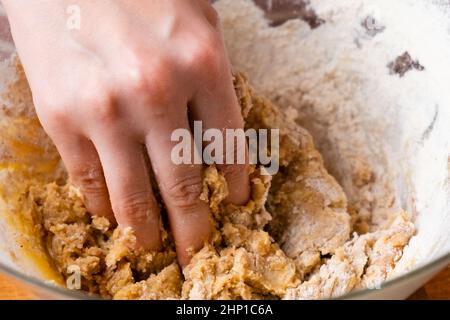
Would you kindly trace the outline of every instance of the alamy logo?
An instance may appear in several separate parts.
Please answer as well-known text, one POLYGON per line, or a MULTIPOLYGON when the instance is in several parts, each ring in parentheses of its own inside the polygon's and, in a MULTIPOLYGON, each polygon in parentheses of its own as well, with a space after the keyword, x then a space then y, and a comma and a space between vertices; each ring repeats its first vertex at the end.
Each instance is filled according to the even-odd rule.
POLYGON ((69 5, 66 10, 68 17, 66 24, 67 28, 70 30, 80 30, 81 28, 81 8, 77 5, 69 5))
POLYGON ((260 164, 265 167, 264 174, 269 175, 273 175, 277 173, 279 169, 279 129, 248 129, 245 131, 241 129, 226 129, 222 131, 218 129, 208 129, 203 132, 203 126, 201 121, 194 121, 193 138, 190 131, 186 129, 177 129, 171 134, 171 142, 178 142, 173 148, 171 154, 171 159, 173 163, 177 165, 184 164, 246 164, 246 151, 248 145, 248 163, 253 164, 260 164))
POLYGON ((67 274, 68 276, 66 280, 66 285, 68 289, 73 290, 80 290, 81 288, 81 270, 79 266, 77 265, 69 265, 67 269, 67 274))

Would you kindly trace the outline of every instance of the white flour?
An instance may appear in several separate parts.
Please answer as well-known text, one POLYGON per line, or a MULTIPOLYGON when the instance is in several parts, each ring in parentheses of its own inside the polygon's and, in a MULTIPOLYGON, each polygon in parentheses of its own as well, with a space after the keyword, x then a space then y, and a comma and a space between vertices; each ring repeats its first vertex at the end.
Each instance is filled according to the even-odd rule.
MULTIPOLYGON (((393 208, 401 206, 413 213, 428 211, 428 218, 418 218, 416 223, 420 231, 418 238, 434 237, 426 234, 448 234, 439 242, 450 250, 448 231, 450 192, 442 187, 446 182, 448 169, 447 164, 450 151, 450 90, 446 87, 450 82, 450 43, 447 1, 387 0, 312 0, 310 6, 325 23, 314 29, 300 19, 291 20, 275 28, 270 26, 262 11, 249 0, 220 0, 215 5, 221 16, 226 42, 233 66, 248 73, 255 88, 284 108, 292 107, 298 110, 298 122, 312 133, 329 169, 343 186, 352 205, 357 209, 360 219, 369 222, 373 231, 384 222, 393 208), (393 74, 388 65, 406 52, 421 65, 403 74, 393 74), (358 175, 373 169, 372 179, 362 187, 357 187, 358 175), (443 221, 437 227, 434 217, 443 221)), ((405 255, 405 268, 428 255, 438 255, 441 251, 430 241, 413 239, 414 249, 405 255)), ((271 6, 280 1, 269 1, 271 6)))

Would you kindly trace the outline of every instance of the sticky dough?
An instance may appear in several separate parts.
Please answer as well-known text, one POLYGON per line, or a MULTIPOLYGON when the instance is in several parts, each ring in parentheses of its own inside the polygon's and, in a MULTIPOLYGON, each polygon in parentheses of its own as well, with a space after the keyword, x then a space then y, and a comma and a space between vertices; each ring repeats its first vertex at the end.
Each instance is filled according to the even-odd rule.
POLYGON ((205 168, 202 199, 208 202, 214 218, 215 230, 211 242, 193 256, 191 263, 181 272, 176 260, 172 237, 166 226, 162 226, 164 249, 160 252, 137 252, 132 250, 135 239, 132 230, 115 228, 105 218, 89 216, 84 206, 82 195, 70 184, 38 183, 28 187, 22 198, 28 208, 26 212, 35 225, 54 267, 67 279, 75 266, 80 269, 82 289, 88 292, 117 299, 294 299, 327 298, 341 295, 357 288, 376 286, 388 278, 415 230, 406 213, 400 210, 382 227, 371 233, 364 233, 356 226, 347 209, 347 199, 341 187, 327 171, 309 133, 296 124, 293 110, 282 110, 254 92, 243 75, 239 74, 235 76, 235 87, 248 128, 280 128, 280 172, 273 177, 261 175, 261 168, 253 167, 251 174, 251 201, 241 208, 222 203, 227 194, 227 187, 223 176, 213 167, 205 168))

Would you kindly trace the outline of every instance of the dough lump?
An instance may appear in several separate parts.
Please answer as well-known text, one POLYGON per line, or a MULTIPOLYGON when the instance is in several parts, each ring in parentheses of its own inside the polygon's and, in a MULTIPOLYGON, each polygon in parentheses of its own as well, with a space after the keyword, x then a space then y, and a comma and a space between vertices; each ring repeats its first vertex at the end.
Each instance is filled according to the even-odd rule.
POLYGON ((399 210, 383 228, 374 232, 358 234, 347 208, 347 199, 341 187, 327 171, 309 133, 296 124, 293 110, 282 110, 254 92, 245 76, 238 73, 235 77, 235 87, 247 128, 278 128, 280 132, 280 172, 272 178, 261 174, 263 168, 254 166, 251 173, 251 200, 244 206, 225 205, 222 201, 227 196, 227 187, 224 177, 212 166, 205 169, 204 174, 202 199, 210 204, 215 230, 211 241, 193 256, 191 263, 182 271, 177 264, 172 237, 166 224, 162 224, 163 248, 160 252, 147 252, 132 250, 135 238, 131 230, 117 228, 104 218, 90 216, 84 207, 82 194, 69 183, 30 183, 20 196, 22 211, 33 223, 54 268, 67 280, 75 266, 81 273, 81 290, 105 297, 119 299, 302 299, 335 297, 363 287, 374 287, 387 279, 414 232, 414 227, 405 212, 399 210))

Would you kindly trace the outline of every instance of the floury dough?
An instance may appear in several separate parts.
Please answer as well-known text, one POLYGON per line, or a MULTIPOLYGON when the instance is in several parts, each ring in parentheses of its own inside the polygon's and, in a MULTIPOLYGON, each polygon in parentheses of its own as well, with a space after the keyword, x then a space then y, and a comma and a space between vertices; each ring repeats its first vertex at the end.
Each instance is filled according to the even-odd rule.
MULTIPOLYGON (((38 183, 29 178, 22 192, 16 196, 16 211, 25 215, 23 220, 32 222, 55 268, 67 279, 76 268, 81 272, 82 290, 117 299, 311 299, 335 297, 363 287, 375 287, 388 278, 414 231, 414 227, 403 210, 392 214, 377 231, 356 233, 355 219, 348 212, 347 199, 341 187, 325 168, 320 153, 316 150, 311 135, 295 123, 296 113, 293 109, 282 110, 254 92, 243 75, 236 74, 235 87, 248 128, 280 128, 280 172, 272 178, 261 174, 262 167, 253 167, 250 178, 252 186, 251 199, 247 205, 239 207, 222 203, 228 193, 224 177, 213 167, 205 168, 202 199, 208 202, 214 217, 215 229, 211 242, 193 256, 191 263, 181 272, 176 261, 172 237, 166 225, 162 226, 164 249, 160 252, 137 252, 132 250, 135 238, 131 230, 116 228, 104 218, 92 217, 86 212, 81 195, 76 188, 64 182, 38 183)), ((23 78, 16 83, 24 82, 23 78)))
POLYGON ((117 299, 312 299, 335 297, 364 287, 375 288, 396 274, 396 268, 414 231, 409 214, 398 208, 398 194, 394 193, 395 174, 386 163, 394 162, 379 144, 384 142, 370 137, 369 130, 385 130, 382 126, 369 125, 381 106, 388 120, 392 110, 386 107, 400 102, 411 107, 410 112, 423 110, 410 100, 423 101, 410 94, 419 92, 417 83, 432 70, 446 70, 432 64, 446 60, 429 56, 423 42, 430 38, 417 36, 422 42, 411 41, 398 30, 430 35, 438 29, 410 22, 420 20, 421 9, 418 1, 377 1, 377 5, 359 0, 344 0, 337 3, 320 0, 310 1, 322 24, 312 29, 308 23, 295 18, 275 28, 267 22, 262 11, 249 0, 219 0, 215 4, 221 16, 226 44, 234 67, 248 73, 254 87, 271 101, 254 92, 243 75, 236 74, 235 87, 248 128, 280 128, 280 172, 271 179, 260 174, 261 167, 254 167, 251 174, 252 200, 244 207, 225 206, 222 201, 228 191, 225 181, 213 166, 205 169, 203 200, 208 202, 214 215, 215 231, 211 242, 194 255, 190 265, 181 272, 177 264, 172 239, 165 223, 163 232, 164 250, 156 253, 131 251, 135 241, 132 231, 117 229, 104 218, 92 217, 87 213, 78 190, 68 184, 56 150, 40 127, 33 110, 30 92, 20 65, 17 69, 18 78, 4 98, 5 105, 0 105, 0 153, 3 157, 0 167, 8 170, 8 184, 0 184, 0 198, 7 203, 9 216, 20 228, 18 243, 51 265, 63 279, 62 284, 77 268, 81 273, 82 290, 117 299), (391 63, 408 55, 417 67, 400 69, 391 63), (314 136, 326 161, 326 167, 308 132, 301 127, 307 128, 314 136), (409 19, 398 19, 398 12, 408 12, 409 19), (367 22, 376 22, 376 29, 368 29, 367 22))

